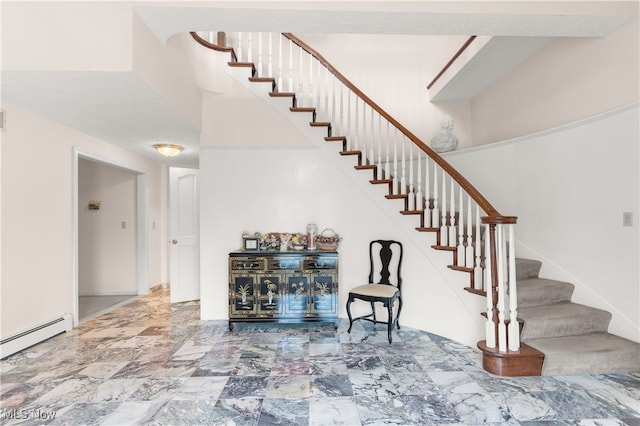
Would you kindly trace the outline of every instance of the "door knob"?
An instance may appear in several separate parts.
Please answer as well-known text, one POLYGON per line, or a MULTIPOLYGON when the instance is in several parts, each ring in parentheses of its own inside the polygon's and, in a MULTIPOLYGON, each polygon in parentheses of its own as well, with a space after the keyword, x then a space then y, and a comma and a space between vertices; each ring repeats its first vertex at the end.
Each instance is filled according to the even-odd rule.
POLYGON ((176 244, 179 242, 175 239, 174 238, 171 242, 173 243, 171 244, 176 244))

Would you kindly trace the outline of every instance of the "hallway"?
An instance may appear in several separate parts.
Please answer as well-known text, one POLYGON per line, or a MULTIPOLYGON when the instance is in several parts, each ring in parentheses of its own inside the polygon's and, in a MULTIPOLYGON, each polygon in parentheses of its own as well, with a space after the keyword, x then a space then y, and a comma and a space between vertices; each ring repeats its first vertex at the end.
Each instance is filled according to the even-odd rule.
POLYGON ((395 332, 392 346, 387 343, 385 331, 373 332, 371 324, 357 324, 349 335, 344 320, 336 332, 332 326, 238 326, 230 333, 226 321, 200 321, 197 301, 170 305, 168 290, 159 290, 81 324, 78 328, 1 361, 1 423, 8 424, 129 425, 145 424, 168 425, 355 425, 388 424, 419 425, 446 424, 480 424, 535 425, 545 424, 640 425, 640 372, 626 374, 500 378, 482 371, 477 351, 432 334, 408 328, 395 332))

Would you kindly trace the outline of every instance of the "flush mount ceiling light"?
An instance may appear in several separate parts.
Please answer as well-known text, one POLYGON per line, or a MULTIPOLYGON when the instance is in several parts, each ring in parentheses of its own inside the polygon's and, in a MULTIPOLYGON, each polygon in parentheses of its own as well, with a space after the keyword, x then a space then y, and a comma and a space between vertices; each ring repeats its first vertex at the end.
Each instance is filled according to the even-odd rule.
POLYGON ((167 157, 173 157, 181 153, 184 149, 182 146, 173 144, 155 144, 153 147, 161 154, 167 157))

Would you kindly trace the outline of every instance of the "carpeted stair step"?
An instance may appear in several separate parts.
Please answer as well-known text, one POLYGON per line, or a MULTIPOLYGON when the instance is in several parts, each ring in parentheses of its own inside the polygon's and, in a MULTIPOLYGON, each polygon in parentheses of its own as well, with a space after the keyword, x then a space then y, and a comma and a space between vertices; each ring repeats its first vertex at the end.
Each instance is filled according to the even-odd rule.
POLYGON ((529 279, 538 277, 542 264, 542 262, 535 260, 530 259, 516 258, 516 279, 517 281, 529 279))
POLYGON ((575 287, 573 284, 565 282, 540 278, 531 278, 517 281, 517 291, 518 305, 520 309, 526 307, 557 303, 570 301, 575 287))
POLYGON ((612 315, 606 311, 579 304, 568 302, 562 302, 553 304, 518 308, 518 318, 524 322, 520 339, 525 342, 529 339, 578 335, 599 332, 606 332, 612 315))
POLYGON ((526 340, 527 344, 545 354, 542 373, 544 375, 585 374, 623 372, 640 371, 640 344, 608 333, 591 333, 580 335, 532 339, 526 340))

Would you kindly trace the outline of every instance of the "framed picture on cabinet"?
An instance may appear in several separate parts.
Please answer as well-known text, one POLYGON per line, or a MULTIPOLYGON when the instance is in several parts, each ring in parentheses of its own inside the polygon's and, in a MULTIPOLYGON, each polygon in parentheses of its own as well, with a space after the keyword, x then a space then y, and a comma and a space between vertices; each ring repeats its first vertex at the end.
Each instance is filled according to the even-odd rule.
POLYGON ((247 237, 243 238, 243 248, 245 251, 250 250, 258 250, 259 248, 259 239, 257 238, 245 238, 247 237))

